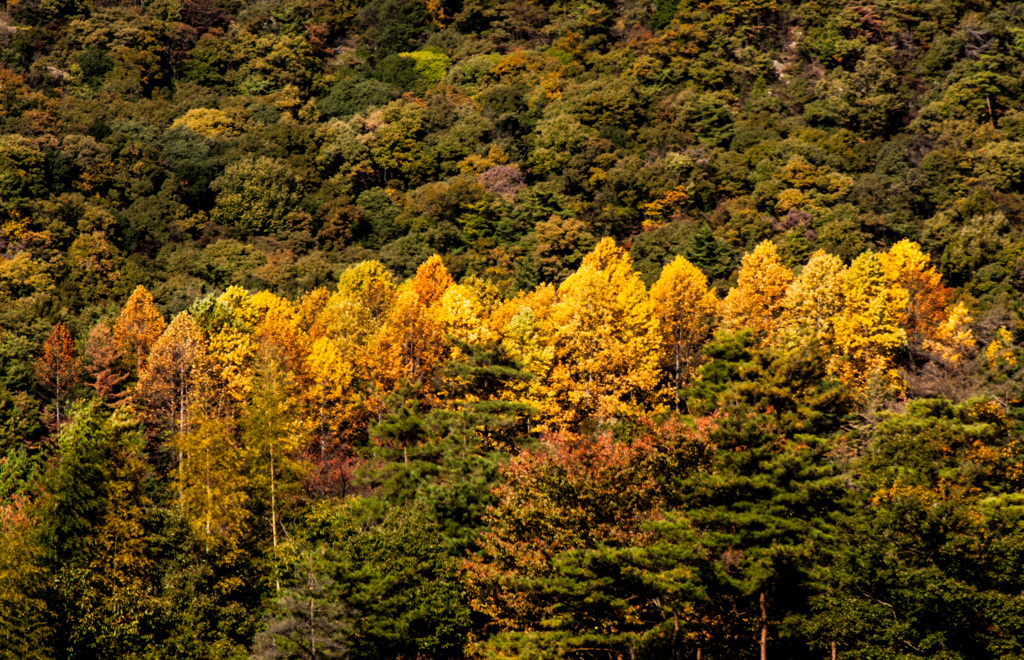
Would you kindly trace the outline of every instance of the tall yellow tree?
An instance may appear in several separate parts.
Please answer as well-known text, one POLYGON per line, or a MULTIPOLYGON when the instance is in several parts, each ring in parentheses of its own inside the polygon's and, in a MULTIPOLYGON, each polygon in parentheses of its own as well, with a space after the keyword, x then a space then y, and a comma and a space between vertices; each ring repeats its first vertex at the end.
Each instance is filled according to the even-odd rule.
MULTIPOLYGON (((253 395, 243 408, 239 423, 247 468, 249 491, 259 509, 266 512, 267 519, 268 539, 275 554, 281 544, 283 515, 300 487, 306 466, 300 457, 300 451, 306 441, 306 428, 298 406, 299 400, 295 395, 296 385, 292 374, 282 369, 274 354, 261 352, 258 356, 255 370, 253 395)), ((271 574, 279 591, 280 587, 277 565, 273 565, 271 574)))
POLYGON ((723 327, 733 331, 748 329, 763 340, 768 340, 773 334, 783 310, 782 299, 793 278, 791 271, 782 264, 774 244, 770 241, 764 241, 752 252, 743 257, 736 288, 730 290, 722 304, 723 327))
POLYGON ((447 350, 442 329, 428 308, 419 292, 413 286, 405 285, 400 290, 392 309, 374 340, 371 351, 375 365, 373 372, 380 392, 393 392, 404 382, 417 384, 429 388, 434 370, 447 350))
POLYGON ((842 311, 835 319, 835 348, 829 369, 843 380, 863 392, 874 382, 888 389, 902 390, 903 384, 894 362, 896 351, 906 343, 904 325, 909 294, 901 287, 894 284, 886 274, 878 255, 873 252, 865 252, 857 258, 846 272, 844 279, 844 295, 846 303, 842 311))
POLYGON ((244 450, 234 433, 230 420, 205 414, 201 409, 194 412, 189 432, 174 437, 173 446, 182 458, 182 468, 178 474, 178 487, 181 494, 183 513, 208 553, 226 543, 231 547, 236 546, 246 530, 248 518, 249 486, 244 450))
POLYGON ((679 390, 690 377, 698 362, 701 349, 714 330, 719 303, 716 295, 708 288, 706 275, 680 255, 665 267, 658 280, 651 288, 650 295, 662 345, 661 354, 664 366, 673 379, 675 409, 679 409, 679 390))
POLYGON ((934 339, 937 330, 948 318, 947 306, 953 291, 944 286, 940 275, 931 264, 930 257, 921 251, 920 244, 904 239, 891 247, 889 251, 878 255, 882 267, 891 283, 904 289, 907 293, 907 303, 905 327, 909 339, 915 346, 919 346, 927 339, 934 339))
POLYGON ((131 362, 135 364, 137 371, 141 371, 151 349, 164 330, 167 324, 155 306, 152 296, 145 287, 139 285, 133 292, 124 306, 113 328, 114 339, 131 362))
POLYGON ((346 269, 339 278, 338 292, 341 296, 357 301, 364 306, 378 328, 392 304, 396 294, 396 287, 392 276, 385 266, 378 261, 372 260, 362 262, 346 269))
POLYGON ((827 347, 834 342, 834 321, 845 305, 845 267, 839 258, 819 250, 809 260, 799 275, 786 290, 782 303, 783 311, 780 325, 789 335, 806 336, 819 340, 827 347))
POLYGON ((584 259, 580 268, 558 288, 558 301, 551 312, 554 328, 555 364, 551 378, 556 400, 560 402, 562 422, 570 427, 588 417, 607 422, 636 412, 657 393, 659 377, 657 324, 645 286, 633 268, 628 253, 617 247, 612 239, 606 237, 584 259))

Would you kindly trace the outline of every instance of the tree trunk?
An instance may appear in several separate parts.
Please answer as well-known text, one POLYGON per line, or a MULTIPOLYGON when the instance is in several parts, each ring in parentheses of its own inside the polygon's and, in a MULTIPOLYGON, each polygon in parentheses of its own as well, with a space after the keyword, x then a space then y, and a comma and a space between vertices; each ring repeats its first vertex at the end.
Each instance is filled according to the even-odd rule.
POLYGON ((767 660, 768 623, 765 592, 761 592, 759 598, 761 613, 760 653, 760 660, 767 660))
MULTIPOLYGON (((271 443, 270 450, 270 476, 271 498, 272 530, 272 540, 276 558, 276 549, 278 544, 276 524, 276 496, 274 470, 274 461, 273 446, 271 443)), ((275 583, 276 591, 280 592, 280 584, 279 579, 275 574, 275 583)))
POLYGON ((831 641, 831 660, 836 660, 837 656, 837 648, 835 640, 831 641))

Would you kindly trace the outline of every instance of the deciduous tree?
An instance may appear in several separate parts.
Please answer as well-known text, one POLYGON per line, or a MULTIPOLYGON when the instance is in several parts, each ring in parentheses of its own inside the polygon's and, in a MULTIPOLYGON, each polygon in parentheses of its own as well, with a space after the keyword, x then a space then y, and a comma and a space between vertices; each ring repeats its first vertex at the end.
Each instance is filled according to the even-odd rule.
POLYGON ((714 293, 708 289, 706 276, 683 257, 678 257, 664 268, 657 282, 652 286, 650 294, 662 341, 662 354, 664 367, 672 376, 674 393, 675 409, 679 409, 679 390, 692 374, 700 355, 700 350, 714 330, 718 308, 718 300, 714 293))
POLYGON ((81 375, 81 362, 71 334, 62 323, 57 323, 51 331, 44 345, 42 354, 36 363, 36 373, 40 385, 50 397, 55 409, 55 422, 58 428, 65 422, 67 417, 64 406, 68 397, 78 383, 81 375))
POLYGON ((140 373, 151 349, 166 327, 166 323, 155 306, 152 296, 141 284, 133 292, 124 306, 113 328, 113 337, 128 358, 136 367, 140 373))

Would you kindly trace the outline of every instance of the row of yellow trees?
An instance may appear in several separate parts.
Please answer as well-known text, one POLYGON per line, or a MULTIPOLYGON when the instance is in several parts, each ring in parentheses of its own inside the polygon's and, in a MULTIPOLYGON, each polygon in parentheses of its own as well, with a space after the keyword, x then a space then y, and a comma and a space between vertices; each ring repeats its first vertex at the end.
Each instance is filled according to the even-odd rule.
POLYGON ((718 328, 751 331, 760 343, 787 347, 814 340, 822 347, 831 373, 860 392, 877 383, 895 392, 902 386, 896 360, 908 349, 954 365, 975 347, 964 305, 950 305, 950 291, 917 245, 904 240, 885 253, 864 253, 849 266, 820 251, 795 275, 783 265, 772 242, 764 242, 743 259, 736 286, 720 301, 700 270, 680 256, 668 264, 649 291, 633 268, 628 253, 606 237, 559 287, 546 284, 505 301, 490 283, 471 277, 457 285, 437 255, 423 264, 412 279, 398 285, 380 262, 363 262, 344 271, 336 291, 317 289, 292 302, 266 292, 251 294, 233 287, 216 299, 200 301, 166 325, 145 288, 136 289, 109 333, 139 371, 131 403, 153 431, 174 437, 181 500, 202 533, 212 538, 229 532, 231 515, 253 491, 251 479, 260 478, 276 544, 278 502, 283 477, 297 470, 294 459, 303 445, 327 454, 386 413, 388 397, 411 384, 431 407, 456 406, 445 397, 456 385, 438 368, 470 344, 499 344, 534 377, 510 381, 501 398, 531 404, 539 426, 572 431, 589 418, 603 423, 682 405, 677 392, 695 377, 703 345, 718 328), (233 485, 227 474, 244 472, 250 483, 233 485))

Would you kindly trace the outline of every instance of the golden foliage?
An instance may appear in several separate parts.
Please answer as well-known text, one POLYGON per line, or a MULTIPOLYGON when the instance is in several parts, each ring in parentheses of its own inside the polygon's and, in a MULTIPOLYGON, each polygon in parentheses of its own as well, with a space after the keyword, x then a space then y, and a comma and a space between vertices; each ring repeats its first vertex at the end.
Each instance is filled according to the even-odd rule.
POLYGON ((766 341, 773 335, 783 308, 783 298, 787 288, 793 279, 791 271, 782 264, 774 244, 770 241, 764 241, 752 252, 743 257, 736 288, 730 290, 722 304, 723 326, 732 331, 747 329, 766 341))
POLYGON ((152 296, 145 287, 139 285, 133 292, 124 306, 113 328, 115 340, 121 349, 140 371, 152 347, 166 327, 166 323, 155 306, 152 296))
POLYGON ((662 365, 673 375, 676 407, 678 408, 678 390, 691 376, 698 363, 701 349, 714 330, 718 311, 718 300, 714 292, 709 290, 706 276, 681 255, 666 266, 657 282, 652 286, 650 294, 661 340, 662 365))

